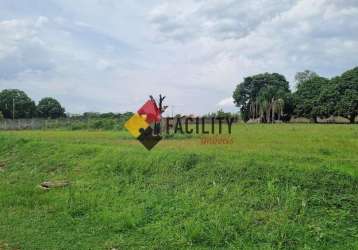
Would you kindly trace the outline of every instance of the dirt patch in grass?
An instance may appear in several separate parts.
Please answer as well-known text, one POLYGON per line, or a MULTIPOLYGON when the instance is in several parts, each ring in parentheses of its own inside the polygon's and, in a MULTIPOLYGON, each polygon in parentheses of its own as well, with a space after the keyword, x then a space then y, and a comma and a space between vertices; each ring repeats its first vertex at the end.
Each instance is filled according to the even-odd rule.
MULTIPOLYGON (((5 170, 6 164, 4 162, 0 162, 0 172, 4 172, 5 170)), ((1 247, 1 244, 0 246, 1 247)), ((1 250, 1 248, 0 249, 1 250)))
POLYGON ((15 248, 8 246, 10 245, 5 242, 0 241, 0 250, 19 250, 19 248, 15 248))
POLYGON ((68 186, 70 183, 68 181, 64 180, 59 180, 61 181, 46 181, 41 183, 40 186, 42 188, 48 190, 46 189, 57 188, 62 188, 68 186))

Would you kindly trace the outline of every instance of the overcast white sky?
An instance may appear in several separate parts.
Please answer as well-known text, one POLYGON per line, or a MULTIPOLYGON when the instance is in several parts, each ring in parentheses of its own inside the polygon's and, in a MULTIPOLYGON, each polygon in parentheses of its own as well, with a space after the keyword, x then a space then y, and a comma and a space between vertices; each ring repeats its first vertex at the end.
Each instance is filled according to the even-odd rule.
POLYGON ((155 97, 160 93, 167 95, 167 105, 174 105, 175 113, 193 113, 197 114, 215 111, 221 107, 229 111, 235 110, 231 98, 235 86, 242 81, 244 76, 264 72, 276 72, 284 74, 292 85, 295 72, 310 69, 324 76, 331 77, 358 65, 358 0, 206 0, 184 0, 176 1, 142 0, 0 0, 0 90, 6 88, 20 88, 36 101, 42 97, 51 96, 57 98, 71 114, 87 111, 112 112, 136 111, 152 93, 155 97))

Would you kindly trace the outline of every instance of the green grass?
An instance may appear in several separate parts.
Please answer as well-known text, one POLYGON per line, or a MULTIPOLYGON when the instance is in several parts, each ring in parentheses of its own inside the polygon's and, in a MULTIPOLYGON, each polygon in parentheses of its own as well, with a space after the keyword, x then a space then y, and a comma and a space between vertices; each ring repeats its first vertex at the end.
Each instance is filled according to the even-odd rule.
POLYGON ((0 235, 0 249, 179 249, 358 249, 358 125, 295 125, 289 124, 267 125, 241 125, 236 126, 233 131, 234 145, 201 145, 199 138, 163 140, 150 152, 124 132, 46 131, 0 132, 0 235), (37 186, 45 180, 71 180, 69 187, 44 191, 37 186))

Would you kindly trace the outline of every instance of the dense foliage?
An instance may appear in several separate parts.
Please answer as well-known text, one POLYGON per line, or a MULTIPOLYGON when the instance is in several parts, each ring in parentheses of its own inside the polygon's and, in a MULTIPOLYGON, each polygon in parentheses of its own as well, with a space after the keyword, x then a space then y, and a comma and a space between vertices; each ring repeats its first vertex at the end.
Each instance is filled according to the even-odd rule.
POLYGON ((348 119, 353 124, 358 114, 358 67, 345 72, 340 76, 329 79, 320 76, 314 72, 307 70, 303 72, 298 72, 295 77, 297 83, 295 92, 291 93, 286 80, 282 75, 275 73, 271 74, 267 73, 246 77, 242 83, 238 84, 233 94, 234 102, 240 109, 241 115, 244 121, 248 121, 250 119, 265 122, 288 121, 291 116, 304 117, 316 122, 318 118, 328 118, 334 116, 341 116, 348 119))
POLYGON ((338 79, 334 89, 337 97, 335 105, 336 105, 336 110, 337 114, 347 118, 348 118, 352 124, 358 114, 358 67, 353 69, 346 72, 338 79))
POLYGON ((6 89, 0 92, 0 110, 4 118, 30 118, 34 116, 35 112, 35 102, 30 99, 26 94, 26 93, 20 90, 14 89, 6 89))
MULTIPOLYGON (((50 97, 42 98, 36 106, 35 103, 31 98, 27 96, 25 92, 15 89, 6 89, 0 92, 0 119, 13 119, 40 118, 51 119, 66 118, 65 109, 58 100, 50 97)), ((25 125, 31 128, 32 126, 39 127, 43 129, 61 129, 78 130, 82 129, 93 130, 118 130, 123 128, 123 124, 134 114, 132 112, 120 113, 114 113, 110 112, 106 113, 86 112, 81 115, 77 115, 71 116, 66 119, 52 120, 54 121, 49 120, 40 124, 25 125)))
POLYGON ((285 112, 289 107, 290 97, 289 83, 286 80, 284 76, 276 73, 270 74, 266 73, 264 74, 260 74, 245 78, 243 83, 239 84, 234 92, 233 97, 237 106, 240 107, 242 118, 246 121, 250 119, 259 119, 263 122, 271 122, 284 116, 289 114, 285 112))
POLYGON ((302 83, 311 79, 315 77, 316 77, 320 76, 318 74, 314 72, 309 70, 306 70, 302 72, 297 72, 295 76, 295 81, 297 85, 296 87, 302 83))
POLYGON ((57 100, 53 98, 49 97, 48 97, 40 100, 38 105, 36 109, 38 117, 45 118, 57 118, 64 117, 65 115, 65 110, 57 100))
POLYGON ((313 122, 317 122, 317 117, 320 116, 320 111, 321 107, 320 102, 320 94, 323 90, 327 88, 329 84, 329 80, 322 77, 316 76, 312 78, 304 81, 297 86, 297 91, 293 94, 295 102, 295 109, 294 111, 297 116, 308 118, 312 120, 313 122))

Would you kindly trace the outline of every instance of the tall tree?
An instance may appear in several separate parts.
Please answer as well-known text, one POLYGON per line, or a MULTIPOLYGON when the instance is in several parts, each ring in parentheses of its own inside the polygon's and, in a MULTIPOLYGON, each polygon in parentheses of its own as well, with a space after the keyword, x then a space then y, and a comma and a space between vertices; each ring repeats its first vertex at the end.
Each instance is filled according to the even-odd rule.
POLYGON ((358 66, 352 69, 345 72, 337 79, 336 90, 337 96, 339 97, 337 102, 336 107, 337 114, 349 119, 351 123, 354 123, 355 119, 358 114, 358 66))
POLYGON ((320 115, 324 117, 337 116, 341 116, 349 119, 351 123, 354 123, 355 119, 358 114, 358 67, 347 71, 340 76, 338 76, 330 80, 330 84, 326 85, 322 90, 320 95, 319 102, 320 115))
POLYGON ((295 111, 294 111, 297 116, 304 117, 310 119, 314 122, 317 123, 317 118, 321 116, 321 109, 320 96, 323 89, 329 86, 329 80, 322 77, 317 76, 302 82, 297 86, 297 90, 294 94, 295 107, 295 111))
POLYGON ((319 116, 322 118, 327 118, 329 117, 338 115, 337 108, 337 103, 339 98, 339 94, 337 91, 338 82, 340 81, 340 77, 336 77, 332 79, 321 89, 321 91, 319 95, 318 104, 319 116))
POLYGON ((14 119, 23 118, 31 118, 35 113, 35 102, 30 99, 26 94, 26 93, 20 90, 16 89, 6 89, 0 92, 0 110, 5 118, 9 119, 16 118, 14 119))
POLYGON ((39 117, 46 118, 57 118, 64 117, 65 115, 65 110, 61 105, 56 99, 50 97, 46 97, 46 98, 41 99, 37 106, 37 114, 39 117))
POLYGON ((312 79, 319 76, 316 72, 310 70, 306 70, 302 72, 297 72, 295 76, 295 80, 296 86, 295 86, 297 89, 298 85, 299 85, 304 82, 312 79))
POLYGON ((241 115, 243 120, 246 121, 250 119, 255 119, 260 118, 260 122, 272 122, 280 116, 280 120, 284 114, 286 104, 288 104, 290 94, 289 85, 284 76, 277 73, 265 73, 244 78, 242 83, 238 84, 233 94, 234 102, 240 109, 241 115))

